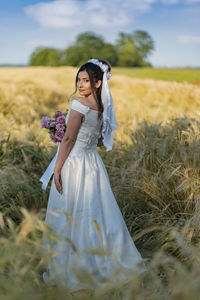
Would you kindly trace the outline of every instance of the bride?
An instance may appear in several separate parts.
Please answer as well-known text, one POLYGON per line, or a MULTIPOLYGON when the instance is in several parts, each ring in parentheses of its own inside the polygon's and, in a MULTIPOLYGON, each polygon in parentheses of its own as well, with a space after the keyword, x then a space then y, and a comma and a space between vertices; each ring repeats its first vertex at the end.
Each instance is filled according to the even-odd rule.
MULTIPOLYGON (((51 186, 45 221, 59 237, 58 241, 53 243, 43 234, 44 249, 51 250, 52 258, 43 274, 43 278, 46 283, 51 285, 55 284, 76 289, 88 287, 78 281, 76 270, 84 270, 96 277, 99 285, 105 277, 112 281, 125 279, 128 271, 134 270, 139 273, 146 270, 143 260, 130 235, 111 188, 108 175, 102 160, 97 151, 97 146, 105 146, 108 151, 112 149, 114 135, 117 125, 114 106, 108 83, 111 76, 110 72, 111 68, 109 63, 105 60, 91 59, 78 69, 76 80, 76 92, 77 88, 81 97, 74 98, 70 103, 70 108, 65 120, 67 127, 64 136, 51 165, 54 175, 51 186)), ((40 179, 43 183, 43 187, 45 190, 51 175, 48 169, 40 179)))

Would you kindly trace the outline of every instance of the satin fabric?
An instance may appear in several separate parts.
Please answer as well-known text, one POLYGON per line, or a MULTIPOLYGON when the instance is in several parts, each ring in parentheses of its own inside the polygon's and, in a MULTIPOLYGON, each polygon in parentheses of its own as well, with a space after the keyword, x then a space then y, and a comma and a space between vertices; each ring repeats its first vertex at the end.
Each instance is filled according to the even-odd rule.
POLYGON ((126 225, 111 188, 109 178, 103 162, 97 150, 97 143, 100 136, 100 128, 102 120, 98 118, 98 112, 82 104, 78 100, 73 100, 70 105, 70 109, 66 121, 66 125, 71 108, 85 114, 85 120, 82 124, 78 133, 76 142, 64 164, 61 171, 61 176, 63 187, 63 193, 59 194, 55 187, 54 180, 52 180, 45 221, 60 237, 57 242, 53 242, 43 235, 43 244, 45 252, 51 249, 52 253, 52 259, 47 265, 46 272, 43 273, 43 278, 46 283, 50 285, 56 284, 76 290, 87 287, 87 284, 80 283, 75 275, 77 270, 84 269, 93 274, 97 285, 103 284, 103 278, 105 277, 115 282, 126 279, 129 270, 134 270, 139 273, 146 269, 141 256, 134 244, 126 225), (91 253, 91 249, 93 249, 97 253, 91 253))
POLYGON ((54 169, 57 157, 59 151, 60 143, 58 143, 58 146, 57 151, 55 155, 49 165, 40 179, 40 182, 42 182, 42 189, 45 190, 46 190, 46 189, 51 178, 54 172, 54 169))

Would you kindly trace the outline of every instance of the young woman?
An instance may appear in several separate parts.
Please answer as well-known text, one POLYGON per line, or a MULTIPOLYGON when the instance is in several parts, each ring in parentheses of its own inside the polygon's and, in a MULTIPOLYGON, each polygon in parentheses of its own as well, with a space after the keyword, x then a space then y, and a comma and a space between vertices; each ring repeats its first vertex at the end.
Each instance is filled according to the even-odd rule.
POLYGON ((52 263, 48 265, 47 272, 43 272, 43 279, 48 284, 57 284, 76 289, 83 288, 77 281, 75 269, 83 268, 98 278, 98 284, 105 277, 113 280, 124 279, 126 271, 134 269, 139 272, 143 272, 145 267, 140 254, 136 248, 129 233, 111 188, 108 175, 102 160, 97 151, 97 146, 106 145, 107 151, 112 149, 114 133, 117 127, 114 105, 107 80, 111 77, 109 63, 103 60, 91 59, 79 68, 76 78, 76 91, 78 90, 81 97, 74 98, 70 103, 70 109, 66 118, 67 129, 60 145, 54 168, 54 176, 50 191, 46 216, 45 220, 60 238, 57 242, 52 244, 44 234, 44 246, 52 249, 52 263))

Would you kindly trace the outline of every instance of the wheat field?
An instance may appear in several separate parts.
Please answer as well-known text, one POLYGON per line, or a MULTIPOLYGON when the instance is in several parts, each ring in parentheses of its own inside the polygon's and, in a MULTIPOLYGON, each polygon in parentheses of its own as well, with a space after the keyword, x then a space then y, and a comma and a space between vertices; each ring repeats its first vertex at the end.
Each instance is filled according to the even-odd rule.
MULTIPOLYGON (((11 68, 1 67, 0 72, 0 209, 0 299, 27 299, 27 294, 30 299, 178 299, 199 299, 200 273, 199 265, 200 261, 200 226, 199 222, 200 204, 199 186, 200 182, 200 121, 200 87, 191 83, 137 78, 120 74, 120 70, 114 70, 110 85, 116 109, 118 125, 113 151, 107 152, 102 148, 98 150, 102 157, 110 177, 111 185, 129 230, 138 249, 141 253, 147 265, 147 272, 141 276, 132 275, 128 283, 114 286, 109 283, 104 289, 97 289, 94 293, 89 289, 75 294, 66 289, 45 286, 41 279, 42 272, 48 259, 41 251, 41 232, 49 232, 44 223, 44 218, 50 185, 46 192, 42 191, 39 180, 56 151, 57 147, 51 142, 47 133, 40 125, 41 116, 51 116, 57 108, 65 112, 69 107, 68 98, 74 90, 74 82, 77 69, 70 67, 43 67, 11 68)), ((94 283, 91 278, 79 275, 79 281, 88 279, 88 284, 94 283)))

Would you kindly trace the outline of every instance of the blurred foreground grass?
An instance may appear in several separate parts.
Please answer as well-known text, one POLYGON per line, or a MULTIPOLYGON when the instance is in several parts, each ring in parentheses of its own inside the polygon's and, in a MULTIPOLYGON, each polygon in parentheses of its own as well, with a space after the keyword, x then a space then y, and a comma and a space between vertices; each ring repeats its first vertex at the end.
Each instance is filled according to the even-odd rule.
MULTIPOLYGON (((72 294, 70 290, 45 286, 40 278, 48 259, 41 251, 42 233, 48 231, 43 221, 45 208, 47 204, 49 187, 47 193, 41 190, 40 178, 54 154, 57 147, 51 143, 46 132, 40 128, 40 120, 43 115, 51 116, 56 109, 65 110, 68 106, 67 97, 73 92, 76 68, 31 68, 0 68, 0 205, 1 209, 0 222, 1 233, 0 242, 0 299, 26 299, 28 294, 30 299, 189 299, 199 299, 200 276, 199 231, 200 195, 199 191, 200 175, 200 124, 199 120, 200 104, 200 87, 191 84, 128 78, 122 75, 113 75, 110 84, 116 108, 118 127, 113 151, 107 153, 104 148, 99 150, 109 174, 113 190, 129 230, 138 249, 146 261, 148 269, 146 273, 138 277, 133 273, 129 281, 121 286, 108 283, 104 289, 97 289, 94 293, 90 290, 72 294)), ((88 276, 80 276, 80 280, 88 280, 88 285, 92 283, 88 276)))

